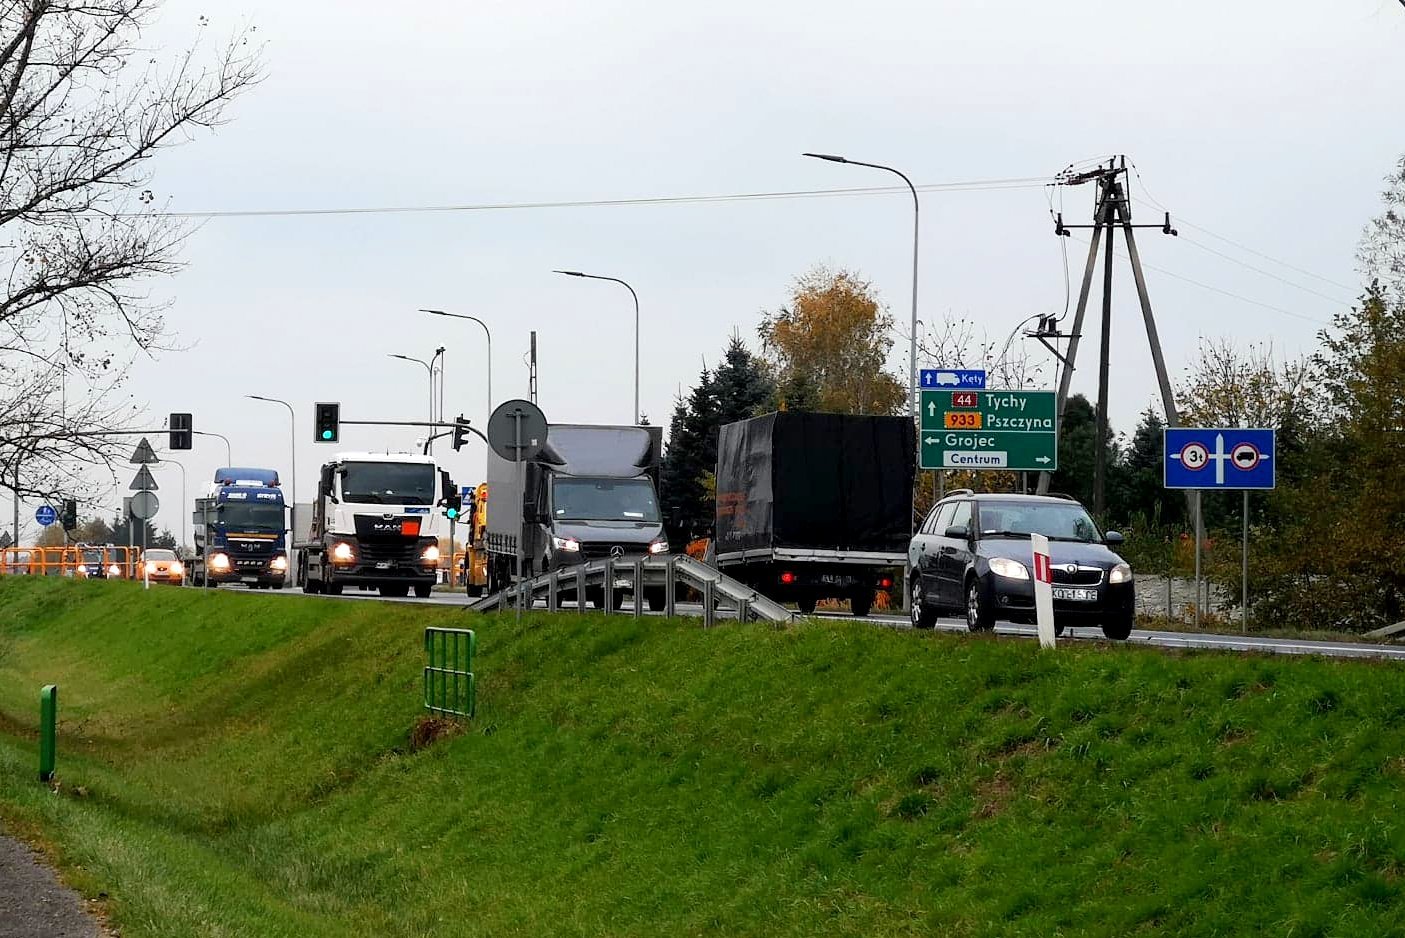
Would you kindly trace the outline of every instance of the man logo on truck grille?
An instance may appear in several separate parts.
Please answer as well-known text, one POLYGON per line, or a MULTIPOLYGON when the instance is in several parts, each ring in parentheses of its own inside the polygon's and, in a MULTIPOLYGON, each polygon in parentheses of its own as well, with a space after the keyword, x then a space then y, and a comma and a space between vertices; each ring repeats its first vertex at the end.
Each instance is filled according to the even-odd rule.
POLYGON ((618 560, 624 558, 624 548, 618 545, 612 546, 609 553, 611 558, 614 560, 618 560))

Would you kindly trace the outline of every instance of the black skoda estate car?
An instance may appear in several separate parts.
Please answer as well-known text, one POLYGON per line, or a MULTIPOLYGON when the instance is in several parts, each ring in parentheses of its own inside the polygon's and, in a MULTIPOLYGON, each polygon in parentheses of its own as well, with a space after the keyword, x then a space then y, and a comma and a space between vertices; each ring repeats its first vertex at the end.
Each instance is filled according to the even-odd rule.
POLYGON ((1112 548, 1124 541, 1118 532, 1100 533, 1089 513, 1076 501, 1065 497, 974 493, 962 489, 943 498, 926 519, 908 548, 913 622, 917 628, 931 628, 939 614, 964 612, 970 631, 992 630, 997 619, 1027 623, 1035 621, 1031 533, 1049 537, 1056 632, 1069 625, 1098 625, 1109 639, 1126 639, 1134 626, 1134 588, 1131 568, 1112 548))

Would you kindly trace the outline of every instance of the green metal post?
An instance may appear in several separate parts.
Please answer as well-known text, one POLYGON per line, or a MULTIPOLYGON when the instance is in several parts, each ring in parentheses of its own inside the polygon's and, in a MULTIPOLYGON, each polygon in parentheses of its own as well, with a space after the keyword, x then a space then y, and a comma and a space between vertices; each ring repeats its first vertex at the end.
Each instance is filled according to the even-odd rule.
POLYGON ((41 688, 40 764, 39 769, 39 778, 43 783, 52 780, 55 772, 56 750, 57 686, 50 684, 41 688))

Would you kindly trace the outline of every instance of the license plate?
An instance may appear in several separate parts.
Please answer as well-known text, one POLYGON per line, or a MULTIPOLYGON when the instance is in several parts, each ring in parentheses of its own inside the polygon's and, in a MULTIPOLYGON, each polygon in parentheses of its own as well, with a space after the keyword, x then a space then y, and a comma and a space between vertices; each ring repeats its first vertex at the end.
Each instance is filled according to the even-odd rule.
POLYGON ((246 583, 257 583, 258 578, 254 576, 241 576, 241 582, 246 583))
POLYGON ((818 577, 819 582, 826 585, 843 586, 853 585, 855 578, 851 576, 832 574, 824 574, 818 577))
POLYGON ((381 570, 387 570, 391 568, 391 562, 377 562, 376 565, 376 569, 381 570))
POLYGON ((1080 602, 1096 602, 1098 597, 1097 589, 1084 589, 1060 587, 1054 587, 1052 591, 1053 599, 1080 602))

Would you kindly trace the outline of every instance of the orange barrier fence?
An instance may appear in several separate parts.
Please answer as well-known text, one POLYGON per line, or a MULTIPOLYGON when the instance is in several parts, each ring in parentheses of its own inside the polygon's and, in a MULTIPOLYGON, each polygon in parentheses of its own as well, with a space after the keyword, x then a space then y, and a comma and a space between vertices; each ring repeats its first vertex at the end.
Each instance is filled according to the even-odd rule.
POLYGON ((121 546, 63 547, 11 547, 0 550, 0 575, 68 576, 75 577, 93 576, 111 578, 134 579, 138 573, 141 553, 139 549, 121 546))

